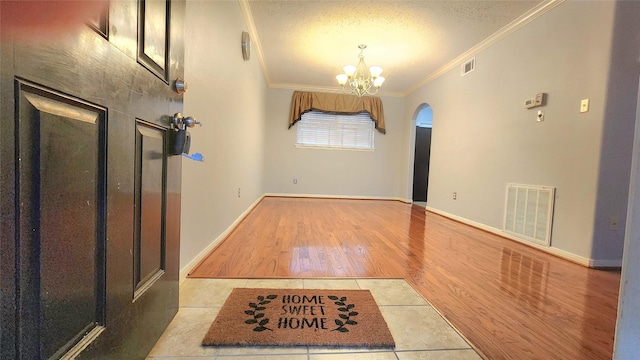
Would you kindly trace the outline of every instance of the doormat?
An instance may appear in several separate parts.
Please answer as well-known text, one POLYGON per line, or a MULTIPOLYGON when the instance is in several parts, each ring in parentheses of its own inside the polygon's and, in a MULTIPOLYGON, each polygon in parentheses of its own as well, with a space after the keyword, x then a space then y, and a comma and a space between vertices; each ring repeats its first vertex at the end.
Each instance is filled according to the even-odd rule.
POLYGON ((231 292, 202 342, 203 346, 313 346, 375 348, 395 348, 395 342, 383 317, 369 290, 325 290, 303 289, 266 289, 236 288, 231 292))

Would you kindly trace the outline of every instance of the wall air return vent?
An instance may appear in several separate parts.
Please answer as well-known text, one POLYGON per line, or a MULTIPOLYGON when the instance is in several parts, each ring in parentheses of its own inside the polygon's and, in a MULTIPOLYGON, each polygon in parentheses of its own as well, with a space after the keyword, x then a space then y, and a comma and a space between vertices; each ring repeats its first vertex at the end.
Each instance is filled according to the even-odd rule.
POLYGON ((555 187, 514 184, 507 184, 505 206, 504 227, 504 231, 517 237, 541 245, 550 246, 552 222, 555 196, 555 187))
POLYGON ((475 58, 473 58, 462 64, 461 69, 461 76, 463 76, 467 74, 475 69, 475 58))

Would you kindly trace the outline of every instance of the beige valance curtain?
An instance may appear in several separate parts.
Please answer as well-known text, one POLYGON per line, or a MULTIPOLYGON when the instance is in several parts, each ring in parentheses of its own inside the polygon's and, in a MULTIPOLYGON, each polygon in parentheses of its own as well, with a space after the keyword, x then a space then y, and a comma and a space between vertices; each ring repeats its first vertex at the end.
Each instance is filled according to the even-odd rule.
POLYGON ((325 93, 294 91, 292 98, 292 103, 289 124, 289 129, 299 120, 304 113, 311 111, 317 111, 335 114, 354 114, 366 112, 370 115, 375 124, 375 128, 382 133, 386 133, 382 102, 379 97, 360 97, 349 95, 325 93))

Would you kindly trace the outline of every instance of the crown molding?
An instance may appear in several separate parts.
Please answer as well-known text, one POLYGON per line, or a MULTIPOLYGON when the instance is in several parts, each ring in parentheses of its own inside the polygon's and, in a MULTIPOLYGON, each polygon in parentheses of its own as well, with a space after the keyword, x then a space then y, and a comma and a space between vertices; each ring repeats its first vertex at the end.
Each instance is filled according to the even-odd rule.
MULTIPOLYGON (((278 84, 269 84, 268 87, 274 89, 284 89, 298 91, 317 92, 332 93, 345 94, 349 94, 342 91, 341 87, 325 86, 313 86, 298 84, 276 83, 278 84)), ((381 90, 373 96, 398 97, 404 97, 405 95, 400 92, 394 92, 381 90)))
POLYGON ((249 0, 238 0, 238 1, 243 17, 248 28, 248 32, 250 33, 252 41, 251 40, 252 53, 255 53, 261 66, 263 75, 267 84, 270 84, 270 80, 268 74, 265 63, 261 46, 261 43, 255 25, 248 1, 249 0))
MULTIPOLYGON (((407 91, 405 92, 392 92, 382 90, 378 92, 377 96, 401 97, 406 97, 437 78, 443 75, 449 71, 461 65, 466 61, 487 48, 508 36, 562 3, 566 0, 548 0, 541 3, 476 45, 437 70, 407 91)), ((275 84, 270 81, 264 59, 260 41, 253 19, 248 0, 238 0, 244 19, 252 38, 252 52, 255 52, 262 68, 262 72, 268 87, 268 88, 318 92, 343 93, 340 87, 315 86, 296 84, 277 83, 275 84)))
POLYGON ((420 88, 451 70, 459 66, 482 51, 513 33, 562 3, 566 0, 549 0, 541 3, 529 11, 502 28, 495 33, 443 66, 403 94, 402 96, 408 96, 420 88))

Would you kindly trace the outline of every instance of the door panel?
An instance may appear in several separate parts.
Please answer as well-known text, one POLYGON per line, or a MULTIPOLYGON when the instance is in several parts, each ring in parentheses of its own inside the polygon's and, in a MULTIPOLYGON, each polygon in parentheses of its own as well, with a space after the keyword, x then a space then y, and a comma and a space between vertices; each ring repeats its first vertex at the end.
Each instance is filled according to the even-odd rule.
POLYGON ((170 7, 168 2, 163 0, 141 1, 140 3, 139 18, 138 61, 163 80, 168 82, 166 62, 169 51, 170 24, 166 20, 170 18, 170 7))
POLYGON ((134 269, 135 299, 141 295, 148 288, 165 272, 165 248, 163 219, 165 215, 166 171, 166 151, 165 136, 166 132, 163 128, 155 127, 138 120, 137 125, 136 152, 136 227, 134 251, 134 269))
MULTIPOLYGON (((143 359, 176 313, 178 306, 179 246, 181 156, 167 156, 166 139, 172 114, 182 111, 182 95, 177 94, 168 80, 183 76, 182 34, 184 1, 151 1, 153 9, 159 2, 165 10, 165 19, 156 24, 159 15, 146 16, 147 27, 164 36, 165 48, 154 55, 163 66, 162 77, 138 61, 137 28, 141 9, 149 7, 145 1, 124 0, 111 2, 109 11, 78 23, 62 36, 55 32, 56 38, 34 39, 8 25, 28 21, 32 14, 21 12, 19 3, 0 2, 1 61, 0 96, 0 163, 2 167, 0 190, 0 359, 56 359, 73 353, 80 359, 143 359)), ((59 6, 82 6, 83 2, 60 2, 59 6)), ((147 39, 149 54, 157 43, 147 39)))
POLYGON ((20 296, 24 307, 29 307, 31 301, 40 303, 35 312, 40 319, 30 318, 31 323, 25 323, 25 330, 32 327, 34 336, 39 333, 40 354, 47 358, 67 352, 83 337, 104 325, 104 257, 105 235, 104 227, 105 185, 105 136, 105 109, 18 81, 18 110, 17 119, 18 139, 16 146, 22 160, 18 165, 18 173, 22 174, 20 181, 20 211, 25 214, 21 228, 20 241, 21 257, 34 260, 23 269, 37 282, 20 296))

